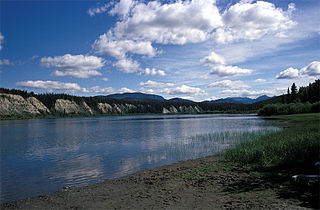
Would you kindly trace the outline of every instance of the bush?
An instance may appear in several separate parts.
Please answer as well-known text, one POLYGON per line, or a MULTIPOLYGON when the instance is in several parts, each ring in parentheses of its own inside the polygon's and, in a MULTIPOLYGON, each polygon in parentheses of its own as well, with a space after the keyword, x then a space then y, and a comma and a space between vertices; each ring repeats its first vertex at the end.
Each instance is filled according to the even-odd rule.
POLYGON ((313 104, 311 104, 308 102, 306 103, 300 103, 280 104, 270 104, 266 105, 261 109, 259 110, 258 115, 270 116, 271 115, 283 115, 290 114, 309 113, 315 113, 320 112, 320 102, 317 102, 313 104))

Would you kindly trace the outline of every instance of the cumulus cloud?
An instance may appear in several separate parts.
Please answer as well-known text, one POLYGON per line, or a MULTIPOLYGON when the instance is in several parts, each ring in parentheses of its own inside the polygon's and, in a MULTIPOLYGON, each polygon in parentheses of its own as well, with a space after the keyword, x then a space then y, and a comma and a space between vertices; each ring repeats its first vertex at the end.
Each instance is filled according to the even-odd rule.
POLYGON ((122 93, 127 92, 136 92, 126 87, 117 90, 111 87, 104 87, 96 86, 88 88, 84 88, 80 87, 77 83, 66 83, 58 81, 44 81, 38 80, 36 81, 25 81, 17 82, 16 85, 20 87, 30 88, 35 89, 39 89, 51 92, 55 92, 55 91, 59 92, 74 93, 78 92, 78 93, 99 94, 109 94, 118 92, 122 93))
POLYGON ((150 41, 144 41, 122 40, 117 40, 116 38, 112 37, 111 33, 107 33, 102 35, 96 40, 92 46, 95 51, 100 54, 106 54, 116 58, 121 59, 125 58, 127 53, 130 52, 135 54, 146 55, 150 57, 153 57, 156 53, 156 51, 152 46, 150 41))
POLYGON ((297 78, 299 75, 299 70, 297 69, 295 69, 291 67, 279 73, 276 77, 278 79, 290 79, 297 78))
POLYGON ((139 75, 150 76, 148 75, 155 76, 164 76, 167 74, 162 70, 156 70, 155 68, 149 69, 151 68, 145 68, 145 69, 140 71, 139 74, 139 75))
POLYGON ((237 66, 229 66, 219 65, 221 66, 216 66, 211 68, 210 74, 219 76, 220 77, 235 76, 239 76, 248 75, 252 73, 252 70, 248 69, 243 69, 237 66))
POLYGON ((252 73, 252 70, 248 69, 243 69, 237 66, 234 66, 226 65, 226 63, 225 59, 221 56, 215 53, 216 52, 211 52, 209 56, 207 56, 200 60, 200 61, 204 66, 208 66, 211 67, 210 74, 219 76, 220 77, 235 76, 248 75, 252 73))
POLYGON ((119 70, 125 73, 132 73, 137 72, 140 68, 140 64, 138 62, 131 59, 124 58, 124 59, 119 60, 115 63, 113 65, 119 70))
POLYGON ((130 9, 134 6, 135 2, 131 0, 120 0, 119 3, 116 4, 109 12, 109 14, 113 15, 117 15, 121 17, 122 18, 126 17, 130 11, 130 9))
POLYGON ((140 89, 145 92, 152 93, 165 94, 174 95, 178 95, 197 96, 208 95, 205 91, 199 88, 185 85, 178 86, 172 83, 165 83, 149 80, 146 82, 141 82, 138 84, 144 88, 140 89), (156 90, 154 90, 150 88, 158 89, 156 90), (145 89, 148 88, 150 89, 145 89))
POLYGON ((140 82, 139 85, 144 87, 151 88, 165 88, 172 87, 175 85, 172 83, 163 83, 150 80, 146 81, 148 82, 140 82))
POLYGON ((96 14, 105 13, 112 4, 110 2, 109 4, 99 5, 95 7, 89 9, 87 12, 90 16, 95 16, 96 14))
POLYGON ((169 3, 162 3, 159 1, 141 2, 121 1, 115 5, 111 12, 123 15, 125 12, 125 18, 118 22, 113 29, 113 31, 118 38, 123 37, 136 40, 147 40, 158 43, 165 44, 176 44, 195 43, 204 41, 208 39, 210 33, 216 28, 222 26, 221 17, 214 1, 210 0, 192 0, 190 1, 177 1, 169 3), (120 7, 121 3, 124 7, 120 7))
POLYGON ((132 93, 137 91, 124 87, 120 89, 116 92, 123 93, 132 93))
POLYGON ((27 81, 17 82, 16 85, 22 87, 47 90, 51 92, 54 91, 62 91, 71 92, 80 91, 81 89, 81 87, 76 83, 67 83, 56 81, 44 81, 38 80, 36 81, 27 81))
POLYGON ((250 88, 250 86, 246 84, 242 81, 238 80, 237 81, 225 80, 221 80, 223 81, 214 82, 208 85, 209 88, 216 87, 220 88, 233 89, 245 89, 250 88))
POLYGON ((273 35, 279 37, 286 37, 286 31, 291 28, 296 24, 291 18, 291 14, 295 9, 295 4, 289 4, 287 10, 285 11, 280 8, 276 8, 274 4, 268 2, 262 1, 258 1, 254 3, 251 1, 241 1, 238 3, 233 5, 222 13, 222 19, 225 27, 218 28, 213 35, 213 40, 218 43, 227 43, 240 40, 255 40, 260 38, 266 35, 273 35))
POLYGON ((210 55, 207 56, 202 59, 201 58, 201 63, 204 65, 210 66, 217 65, 224 65, 225 63, 225 59, 221 56, 215 53, 216 52, 211 52, 210 55))
POLYGON ((315 76, 319 76, 320 74, 320 62, 318 61, 315 61, 311 62, 308 66, 304 67, 300 70, 300 74, 302 75, 315 76))
POLYGON ((60 70, 55 70, 52 74, 52 75, 57 76, 67 76, 79 78, 88 78, 92 76, 97 76, 102 75, 98 70, 102 68, 103 67, 105 62, 102 58, 94 56, 80 55, 73 55, 67 54, 63 56, 49 57, 45 57, 41 58, 40 63, 44 66, 49 68, 50 67, 58 67, 59 69, 60 70))
POLYGON ((161 92, 171 95, 192 95, 196 96, 208 95, 205 91, 199 88, 189 86, 185 85, 180 86, 171 88, 166 88, 161 92))
POLYGON ((3 46, 2 46, 4 39, 4 37, 0 31, 0 50, 2 50, 3 46))

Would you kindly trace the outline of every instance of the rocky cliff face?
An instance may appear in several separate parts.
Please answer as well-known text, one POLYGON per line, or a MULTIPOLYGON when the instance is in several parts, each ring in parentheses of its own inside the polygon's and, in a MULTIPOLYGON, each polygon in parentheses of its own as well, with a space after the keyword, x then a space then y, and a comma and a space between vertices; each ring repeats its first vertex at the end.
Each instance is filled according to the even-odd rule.
MULTIPOLYGON (((148 104, 137 104, 135 105, 127 103, 119 103, 115 104, 103 103, 98 103, 91 107, 84 101, 77 103, 74 101, 63 99, 57 99, 55 102, 53 107, 47 107, 40 101, 34 97, 29 97, 25 99, 21 96, 12 94, 0 93, 0 116, 23 116, 27 113, 33 115, 49 114, 50 113, 54 115, 57 113, 66 114, 81 114, 85 115, 106 114, 118 115, 134 113, 149 112, 148 110, 153 110, 154 113, 154 107, 148 104)), ((203 111, 200 107, 196 105, 182 106, 176 107, 172 105, 171 106, 162 108, 162 114, 183 113, 198 113, 203 111)))
POLYGON ((90 115, 94 114, 93 110, 83 101, 78 104, 76 102, 68 100, 62 99, 57 99, 54 106, 54 110, 57 112, 58 112, 66 114, 86 114, 90 115))
POLYGON ((111 105, 107 103, 98 103, 97 106, 99 110, 102 114, 122 114, 135 113, 137 111, 137 107, 135 105, 129 104, 117 104, 111 105))
POLYGON ((47 107, 43 105, 40 101, 33 97, 28 97, 30 98, 25 99, 19 95, 0 93, 0 115, 22 115, 26 113, 29 114, 33 114, 48 113, 50 112, 47 107))
POLYGON ((164 114, 181 113, 199 113, 203 111, 201 108, 202 107, 197 106, 193 106, 189 105, 191 106, 179 106, 178 109, 174 106, 170 106, 170 108, 169 109, 165 108, 163 108, 162 113, 164 114))

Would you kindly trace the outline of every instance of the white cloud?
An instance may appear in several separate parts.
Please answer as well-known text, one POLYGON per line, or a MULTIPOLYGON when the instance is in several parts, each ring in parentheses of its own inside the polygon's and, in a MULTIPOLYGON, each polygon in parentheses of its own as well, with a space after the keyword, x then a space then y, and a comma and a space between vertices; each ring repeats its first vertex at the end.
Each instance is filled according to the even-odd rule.
POLYGON ((284 11, 280 8, 276 8, 274 4, 268 2, 262 1, 258 1, 254 3, 251 1, 241 1, 238 3, 233 5, 222 13, 222 18, 224 25, 224 27, 217 29, 213 36, 213 40, 218 43, 227 43, 240 40, 256 40, 266 35, 271 35, 279 37, 285 37, 287 30, 291 28, 296 24, 291 18, 291 14, 295 9, 294 4, 288 4, 288 10, 284 11))
POLYGON ((308 66, 304 67, 300 70, 300 74, 304 75, 313 76, 319 76, 320 74, 320 62, 318 61, 315 61, 311 62, 308 66))
MULTIPOLYGON (((222 25, 221 17, 217 8, 214 0, 192 0, 190 1, 177 1, 170 3, 162 3, 158 1, 151 1, 146 3, 142 2, 128 3, 131 9, 129 14, 126 14, 126 17, 117 23, 113 30, 116 37, 122 39, 125 37, 130 39, 139 40, 147 40, 158 43, 165 44, 176 44, 195 43, 204 41, 208 39, 210 33, 216 28, 222 25)), ((116 7, 122 3, 122 1, 113 8, 118 11, 120 10, 116 7)), ((129 11, 128 6, 123 11, 129 11)))
POLYGON ((171 88, 166 88, 161 92, 171 95, 192 95, 196 96, 196 95, 200 96, 204 95, 208 95, 205 91, 199 88, 187 86, 188 85, 184 85, 180 86, 171 88))
POLYGON ((178 95, 197 96, 208 95, 205 91, 199 88, 185 85, 177 86, 175 84, 171 83, 165 83, 149 80, 146 82, 140 82, 139 85, 142 86, 141 91, 151 93, 163 94, 174 95, 178 95), (151 89, 152 88, 157 89, 155 90, 151 89), (150 88, 149 89, 145 89, 148 88, 150 88))
POLYGON ((61 91, 72 92, 79 91, 81 90, 80 86, 76 83, 65 83, 57 81, 44 81, 38 80, 36 81, 27 81, 17 82, 16 85, 22 87, 30 88, 41 89, 47 90, 51 92, 54 91, 61 91))
POLYGON ((65 54, 64 56, 48 57, 44 57, 40 59, 41 64, 45 66, 46 67, 56 67, 60 68, 60 69, 53 72, 52 75, 57 76, 67 76, 79 78, 88 78, 92 76, 98 76, 102 74, 97 70, 103 67, 105 62, 102 58, 94 56, 80 55, 75 55, 65 54))
POLYGON ((103 88, 99 86, 93 86, 95 87, 87 88, 81 88, 80 92, 84 93, 103 94, 108 94, 115 93, 116 91, 115 89, 111 87, 107 87, 103 88))
POLYGON ((4 39, 4 37, 0 31, 0 50, 2 50, 3 46, 2 46, 4 39))
POLYGON ((204 99, 204 101, 211 101, 220 99, 220 98, 213 96, 212 97, 204 99))
POLYGON ((216 52, 211 52, 209 56, 207 56, 200 60, 201 63, 205 66, 209 66, 211 67, 210 74, 219 76, 220 77, 235 76, 248 75, 252 73, 252 70, 248 69, 243 69, 237 66, 234 66, 226 65, 225 59, 221 56, 215 53, 216 52))
POLYGON ((204 65, 210 66, 217 65, 224 65, 226 63, 224 58, 223 57, 219 55, 214 52, 211 52, 210 55, 207 56, 202 59, 201 58, 201 63, 204 65))
POLYGON ((95 16, 97 14, 103 13, 107 11, 108 9, 112 4, 110 2, 109 4, 99 5, 97 7, 91 8, 86 12, 91 16, 95 16))
POLYGON ((56 92, 77 93, 98 94, 109 94, 119 92, 117 93, 130 92, 135 92, 132 90, 124 87, 120 89, 117 90, 111 87, 104 87, 96 86, 88 88, 84 88, 80 87, 77 83, 66 83, 58 81, 43 81, 40 80, 36 81, 25 81, 17 82, 16 85, 22 87, 36 89, 41 89, 50 92, 58 91, 56 92))
POLYGON ((156 51, 152 46, 150 41, 142 41, 122 40, 118 40, 113 37, 112 37, 111 33, 107 33, 109 34, 104 34, 99 37, 94 43, 92 46, 95 51, 100 54, 106 54, 119 59, 122 59, 126 57, 126 53, 130 52, 136 54, 144 55, 148 55, 149 57, 153 57, 156 53, 156 51))
POLYGON ((54 76, 62 77, 66 76, 78 78, 88 78, 94 76, 99 76, 103 75, 99 72, 95 70, 72 70, 66 71, 54 70, 51 75, 54 76))
POLYGON ((242 81, 238 80, 237 81, 225 80, 221 80, 223 81, 215 82, 214 82, 208 85, 209 88, 214 87, 230 89, 245 89, 250 88, 250 86, 246 84, 242 81))
POLYGON ((130 11, 130 10, 133 6, 135 2, 131 0, 120 0, 119 3, 116 4, 109 12, 109 14, 114 15, 119 15, 123 18, 125 18, 127 16, 130 11))
POLYGON ((140 82, 139 85, 144 87, 151 88, 163 88, 174 87, 174 84, 172 83, 163 83, 150 80, 146 81, 148 82, 140 82))
POLYGON ((11 60, 5 59, 0 59, 0 66, 3 65, 11 65, 13 64, 9 61, 11 60))
POLYGON ((219 76, 219 77, 236 76, 248 75, 252 73, 252 70, 248 69, 243 69, 237 66, 228 66, 221 65, 213 67, 212 67, 210 71, 210 74, 219 76))
POLYGON ((297 78, 299 75, 299 70, 297 69, 295 69, 291 67, 279 73, 276 77, 278 79, 290 79, 297 78))
POLYGON ((132 73, 137 72, 140 68, 140 64, 136 61, 134 61, 130 59, 125 58, 120 60, 119 59, 116 63, 112 64, 119 70, 125 73, 132 73))
POLYGON ((139 75, 149 76, 147 75, 156 76, 164 76, 167 74, 162 70, 156 70, 155 68, 149 69, 151 68, 145 68, 145 70, 141 70, 139 73, 139 75))
POLYGON ((249 97, 255 97, 263 95, 268 95, 273 94, 269 91, 263 90, 259 90, 259 91, 243 89, 239 90, 235 90, 227 89, 228 90, 224 90, 220 91, 220 93, 225 95, 232 96, 249 97))
POLYGON ((124 87, 120 89, 116 92, 123 93, 132 93, 137 91, 124 87))
POLYGON ((254 82, 259 83, 265 83, 267 81, 264 79, 259 78, 255 80, 254 81, 254 82))

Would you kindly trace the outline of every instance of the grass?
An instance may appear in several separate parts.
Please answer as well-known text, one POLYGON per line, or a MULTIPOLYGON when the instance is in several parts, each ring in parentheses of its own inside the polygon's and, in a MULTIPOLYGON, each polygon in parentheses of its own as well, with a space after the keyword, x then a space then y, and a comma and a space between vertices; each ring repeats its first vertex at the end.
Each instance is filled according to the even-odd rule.
POLYGON ((197 135, 189 137, 177 142, 169 143, 164 146, 164 151, 166 155, 173 159, 178 160, 184 160, 197 158, 220 153, 225 151, 226 149, 231 148, 243 142, 246 142, 264 135, 275 132, 276 128, 274 127, 267 127, 263 130, 247 131, 241 131, 237 130, 233 131, 228 131, 212 133, 197 135))
MULTIPOLYGON (((244 134, 245 138, 239 133, 234 137, 241 138, 235 141, 239 144, 229 149, 223 154, 224 160, 203 166, 201 164, 183 175, 181 178, 190 182, 195 185, 212 184, 216 183, 215 175, 226 177, 230 176, 234 178, 232 182, 221 182, 225 188, 225 192, 230 196, 246 196, 248 193, 252 195, 258 195, 259 199, 267 199, 277 197, 283 199, 289 199, 293 202, 302 207, 319 209, 319 187, 307 186, 293 185, 291 181, 291 177, 296 174, 319 174, 319 170, 314 165, 315 162, 320 160, 320 113, 315 114, 302 114, 273 116, 265 119, 277 119, 273 126, 279 126, 284 128, 274 132, 266 132, 259 135, 252 133, 244 134)), ((201 139, 205 142, 217 138, 207 134, 207 140, 204 136, 195 138, 201 139)), ((225 141, 221 137, 220 142, 225 141)))
POLYGON ((226 159, 229 161, 238 163, 243 165, 250 164, 254 164, 260 167, 291 167, 308 169, 314 167, 314 163, 320 159, 319 155, 320 147, 320 116, 319 112, 314 114, 302 114, 273 117, 282 120, 287 122, 284 129, 277 132, 270 133, 256 138, 252 141, 245 142, 226 152, 226 159))

